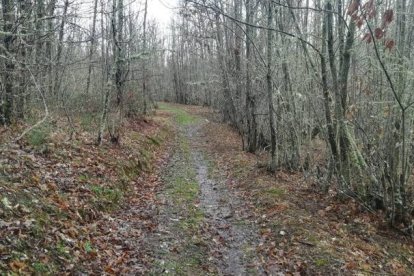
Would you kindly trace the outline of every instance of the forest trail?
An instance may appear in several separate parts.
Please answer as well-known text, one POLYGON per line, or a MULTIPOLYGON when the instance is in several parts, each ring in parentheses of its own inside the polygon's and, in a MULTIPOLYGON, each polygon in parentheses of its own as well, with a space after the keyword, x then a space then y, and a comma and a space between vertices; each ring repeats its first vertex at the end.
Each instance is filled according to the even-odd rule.
POLYGON ((281 1, 267 0, 90 0, 3 0, 0 14, 0 275, 403 275, 414 275, 414 103, 413 99, 414 83, 414 0, 281 1))
POLYGON ((252 221, 248 220, 245 208, 240 200, 226 186, 225 174, 210 160, 205 148, 202 130, 208 121, 206 118, 191 115, 184 111, 167 105, 162 105, 162 110, 167 110, 172 113, 176 124, 178 132, 174 150, 163 176, 165 188, 159 195, 162 203, 159 213, 158 228, 151 243, 158 247, 155 256, 156 262, 151 271, 155 274, 165 273, 195 275, 211 274, 232 275, 262 274, 255 250, 259 244, 258 228, 252 221))
POLYGON ((280 170, 271 175, 266 169, 268 152, 247 153, 242 150, 240 136, 235 130, 218 119, 219 115, 208 108, 161 103, 156 113, 150 117, 128 121, 122 144, 115 146, 107 142, 99 147, 90 144, 92 135, 83 131, 72 142, 64 142, 64 133, 55 133, 48 143, 36 147, 23 144, 0 150, 0 196, 0 271, 19 274, 54 275, 66 274, 85 275, 287 275, 414 275, 414 245, 411 239, 395 232, 379 220, 376 213, 367 211, 361 204, 351 199, 338 199, 334 192, 320 194, 317 179, 301 172, 280 170))
POLYGON ((242 151, 240 137, 232 128, 220 122, 211 110, 200 107, 161 103, 157 115, 166 117, 176 132, 175 141, 166 167, 159 171, 162 184, 158 194, 157 228, 147 241, 152 261, 149 270, 152 275, 166 274, 179 275, 294 275, 375 274, 407 275, 413 273, 413 243, 385 229, 383 225, 376 225, 377 217, 352 200, 340 201, 333 195, 319 194, 314 180, 298 172, 279 171, 275 174, 269 174, 265 168, 267 157, 265 152, 254 155, 242 151))

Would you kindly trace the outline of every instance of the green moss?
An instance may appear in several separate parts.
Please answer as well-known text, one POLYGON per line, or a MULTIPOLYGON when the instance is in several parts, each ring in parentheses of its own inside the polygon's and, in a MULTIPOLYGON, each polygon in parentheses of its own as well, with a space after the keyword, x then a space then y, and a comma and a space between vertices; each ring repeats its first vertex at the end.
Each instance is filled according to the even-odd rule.
POLYGON ((35 273, 41 274, 49 272, 49 267, 45 264, 40 262, 36 262, 32 264, 33 268, 33 269, 35 273))
POLYGON ((64 244, 65 243, 61 241, 57 243, 55 247, 55 250, 58 255, 64 257, 69 257, 69 248, 64 244))
POLYGON ((118 164, 118 169, 121 173, 121 177, 125 179, 126 184, 128 181, 133 180, 137 177, 144 171, 148 171, 150 168, 150 161, 149 163, 150 157, 150 153, 143 149, 141 150, 140 151, 140 156, 141 157, 130 160, 126 160, 118 164))
MULTIPOLYGON (((203 212, 197 208, 192 208, 194 209, 189 210, 189 216, 187 219, 180 221, 179 226, 182 230, 191 231, 197 231, 202 223, 205 217, 203 212)), ((192 237, 195 238, 195 236, 192 237)))
POLYGON ((154 264, 153 275, 160 275, 160 273, 169 273, 173 275, 206 275, 205 266, 207 257, 205 244, 203 237, 200 233, 204 223, 205 215, 202 210, 198 207, 198 197, 200 192, 200 188, 196 178, 196 173, 192 164, 190 148, 187 140, 183 137, 179 137, 178 144, 178 149, 181 159, 175 163, 173 168, 171 168, 169 177, 166 180, 167 185, 165 194, 172 202, 172 210, 167 210, 180 218, 172 223, 171 228, 181 242, 173 252, 164 252, 159 254, 165 259, 154 264))
POLYGON ((271 188, 263 192, 265 193, 265 194, 277 197, 283 196, 284 195, 286 191, 284 189, 278 188, 274 187, 276 188, 271 188))
POLYGON ((198 199, 200 187, 196 179, 196 174, 190 163, 190 150, 188 142, 181 138, 180 145, 185 161, 176 172, 172 178, 169 187, 168 193, 173 199, 177 206, 185 206, 185 214, 184 219, 180 220, 178 227, 190 233, 189 237, 194 237, 202 223, 204 219, 204 214, 195 204, 198 199))
POLYGON ((123 195, 122 191, 116 188, 103 187, 94 185, 95 186, 91 186, 91 191, 94 193, 95 197, 93 198, 93 202, 96 207, 100 210, 107 210, 109 211, 117 208, 118 207, 123 196, 123 195))
POLYGON ((308 234, 307 239, 310 243, 317 244, 320 242, 320 238, 314 235, 310 234, 308 234))
POLYGON ((160 146, 161 144, 161 142, 159 138, 155 137, 153 137, 147 136, 147 138, 150 142, 151 143, 156 146, 160 146))
POLYGON ((173 114, 174 114, 176 122, 180 125, 190 125, 196 123, 199 119, 200 118, 191 115, 182 109, 173 106, 168 104, 162 103, 159 106, 161 110, 169 112, 173 114))
POLYGON ((92 252, 93 250, 93 249, 92 245, 90 241, 87 241, 84 245, 83 247, 85 252, 88 253, 92 252))
POLYGON ((188 114, 189 113, 184 112, 182 113, 177 114, 176 118, 177 122, 181 125, 189 125, 195 123, 197 120, 197 118, 188 114))
POLYGON ((85 175, 79 175, 78 180, 81 182, 87 182, 89 178, 89 176, 85 175))
POLYGON ((198 193, 198 184, 193 181, 189 180, 185 177, 184 176, 180 176, 175 179, 173 184, 173 188, 171 191, 171 193, 177 201, 181 202, 184 201, 188 202, 193 200, 197 197, 198 193))
POLYGON ((317 259, 314 261, 314 262, 317 267, 320 267, 325 266, 329 263, 328 260, 321 258, 317 259))

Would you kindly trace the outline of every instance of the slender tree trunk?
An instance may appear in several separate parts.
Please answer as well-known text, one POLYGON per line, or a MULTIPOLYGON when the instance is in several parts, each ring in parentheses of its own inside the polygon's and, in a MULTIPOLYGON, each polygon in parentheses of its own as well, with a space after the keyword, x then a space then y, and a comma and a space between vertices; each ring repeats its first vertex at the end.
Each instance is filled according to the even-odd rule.
MULTIPOLYGON (((105 43, 101 43, 101 48, 102 68, 102 74, 101 78, 102 84, 101 88, 103 93, 103 103, 102 110, 99 127, 97 140, 97 144, 100 145, 102 144, 104 134, 107 123, 108 114, 109 108, 109 101, 110 95, 112 88, 112 84, 108 78, 107 65, 107 57, 105 43)), ((109 37, 104 35, 106 34, 104 27, 105 26, 104 21, 104 15, 105 17, 104 8, 104 0, 101 0, 101 20, 102 42, 109 37)))
POLYGON ((35 39, 36 39, 35 44, 35 50, 36 48, 35 55, 35 62, 37 66, 38 78, 39 79, 43 79, 42 70, 43 72, 42 67, 44 64, 44 58, 43 47, 44 43, 43 39, 44 31, 44 23, 43 18, 45 14, 45 9, 44 0, 37 0, 36 3, 36 10, 35 31, 36 32, 35 39))
POLYGON ((60 87, 61 63, 61 59, 63 50, 64 30, 67 17, 67 13, 69 5, 69 0, 65 0, 64 4, 64 8, 62 16, 62 20, 60 25, 59 32, 57 49, 56 60, 55 72, 54 85, 54 94, 57 100, 59 100, 60 96, 60 87))
POLYGON ((15 18, 14 17, 14 1, 10 0, 2 0, 3 24, 4 37, 3 41, 5 54, 6 54, 7 58, 5 61, 5 69, 2 73, 4 82, 4 102, 1 107, 2 124, 7 125, 11 124, 12 119, 13 101, 14 93, 13 95, 14 83, 15 66, 13 58, 15 58, 14 53, 13 40, 13 30, 15 18))
POLYGON ((88 72, 86 86, 86 94, 89 94, 90 89, 91 77, 93 66, 92 62, 93 60, 93 54, 95 50, 96 38, 95 39, 96 33, 96 26, 97 16, 98 0, 94 0, 94 4, 93 19, 92 25, 91 38, 89 51, 88 60, 89 58, 88 65, 88 72))
POLYGON ((336 140, 336 136, 331 115, 330 102, 329 90, 328 85, 328 76, 326 56, 326 52, 327 44, 326 40, 327 34, 327 22, 326 15, 323 19, 322 32, 322 49, 320 57, 321 65, 321 75, 324 105, 325 118, 328 132, 328 142, 330 147, 334 162, 336 163, 338 160, 338 150, 336 140))
POLYGON ((54 63, 53 60, 53 53, 52 49, 54 40, 55 40, 54 29, 53 19, 52 19, 55 13, 56 5, 57 0, 51 0, 48 5, 48 16, 50 17, 48 20, 48 30, 46 46, 46 55, 47 63, 48 86, 48 95, 53 95, 53 91, 54 87, 53 83, 54 79, 53 68, 54 63))
POLYGON ((273 99, 272 72, 273 62, 272 58, 273 54, 272 50, 273 38, 273 31, 271 30, 273 23, 273 8, 272 1, 268 0, 267 7, 267 28, 268 26, 267 35, 267 75, 266 77, 267 83, 268 112, 269 114, 269 124, 271 140, 271 160, 269 168, 271 172, 275 171, 277 165, 276 154, 276 133, 274 123, 274 112, 273 99))
MULTIPOLYGON (((27 69, 26 65, 28 53, 28 47, 24 46, 20 46, 19 56, 21 61, 19 71, 19 85, 17 93, 16 106, 16 115, 19 119, 23 119, 25 114, 25 105, 26 93, 28 93, 27 88, 28 87, 27 82, 27 69)), ((26 37, 30 28, 30 22, 31 12, 32 6, 30 1, 26 0, 19 0, 19 6, 21 25, 22 23, 21 33, 22 37, 20 39, 23 41, 27 41, 26 37)))
MULTIPOLYGON (((146 60, 144 60, 143 63, 143 69, 142 67, 143 75, 143 82, 142 84, 144 104, 144 114, 148 113, 148 100, 147 81, 147 67, 146 60)), ((144 14, 143 31, 143 52, 147 52, 147 20, 148 4, 148 0, 145 0, 144 14)))
MULTIPOLYGON (((340 59, 339 66, 340 69, 343 65, 344 51, 345 43, 345 37, 344 32, 345 26, 344 15, 343 11, 344 11, 343 5, 343 1, 341 0, 337 0, 337 5, 338 9, 337 13, 338 37, 339 59, 340 59)), ((331 23, 334 20, 330 19, 331 23)), ((330 2, 329 5, 331 5, 332 6, 330 2)), ((331 19, 333 16, 332 14, 331 19)))
MULTIPOLYGON (((237 127, 241 136, 242 140, 242 149, 245 150, 245 141, 244 143, 245 135, 245 127, 244 116, 241 114, 244 114, 243 109, 244 108, 243 99, 244 86, 243 83, 242 68, 243 36, 243 32, 242 28, 239 24, 235 24, 235 44, 234 51, 235 65, 235 69, 234 76, 236 84, 235 103, 237 127)), ((242 20, 242 0, 234 0, 234 9, 235 17, 238 21, 242 20)))
POLYGON ((248 25, 246 25, 246 61, 247 59, 246 68, 246 102, 248 135, 247 136, 247 151, 253 153, 257 150, 257 127, 256 118, 255 111, 256 113, 255 102, 255 97, 252 90, 252 76, 251 67, 253 63, 252 56, 252 44, 251 39, 253 39, 253 30, 251 26, 253 18, 253 5, 252 0, 246 0, 246 21, 248 25))
POLYGON ((216 35, 217 43, 218 59, 219 67, 221 72, 222 84, 224 92, 224 108, 223 113, 225 121, 235 125, 234 117, 235 115, 235 109, 234 104, 232 98, 230 87, 228 74, 226 66, 225 57, 225 49, 223 39, 223 34, 221 26, 220 18, 220 14, 216 13, 216 35))
POLYGON ((346 184, 350 184, 351 167, 350 158, 350 154, 353 154, 355 149, 353 149, 351 143, 352 143, 349 131, 347 124, 345 120, 345 115, 347 110, 348 96, 348 78, 350 67, 351 57, 351 53, 354 41, 356 26, 353 20, 351 20, 345 43, 342 62, 339 73, 338 84, 339 93, 338 94, 339 98, 336 103, 340 105, 338 108, 341 114, 337 114, 340 116, 337 120, 339 125, 338 134, 339 132, 339 144, 341 159, 341 174, 343 177, 346 184))
POLYGON ((119 144, 120 142, 121 131, 123 122, 123 98, 125 78, 125 72, 124 67, 125 63, 124 58, 123 34, 124 18, 124 5, 123 0, 118 0, 117 5, 115 0, 113 0, 112 30, 114 43, 114 51, 115 77, 114 75, 116 94, 116 118, 113 122, 113 131, 111 139, 112 143, 119 144))
MULTIPOLYGON (((286 110, 290 112, 289 117, 290 124, 296 127, 290 127, 288 132, 290 136, 288 139, 290 148, 286 150, 288 150, 288 158, 287 163, 291 169, 295 169, 299 166, 300 158, 300 146, 299 137, 297 129, 301 127, 297 125, 296 117, 297 119, 297 111, 295 103, 294 91, 293 91, 290 73, 288 64, 286 60, 285 56, 283 56, 280 50, 276 49, 277 56, 282 60, 283 84, 282 89, 285 93, 287 99, 286 104, 286 110)), ((285 25, 281 16, 278 25, 280 30, 285 31, 286 29, 285 25)), ((276 124, 277 126, 281 124, 281 118, 281 111, 275 115, 277 119, 276 124)), ((281 36, 282 45, 286 44, 286 36, 281 36)), ((315 70, 317 69, 313 67, 313 62, 309 60, 311 67, 315 70)), ((305 54, 305 57, 310 58, 310 57, 305 54)), ((301 43, 301 46, 304 47, 305 45, 301 43)), ((307 50, 303 49, 306 54, 307 50)), ((295 18, 293 18, 294 24, 295 22, 295 18)))
POLYGON ((104 96, 104 100, 102 112, 100 120, 100 124, 98 133, 97 144, 100 145, 102 144, 104 132, 105 132, 105 128, 107 120, 109 109, 109 103, 110 93, 112 89, 112 84, 109 80, 105 88, 104 96))

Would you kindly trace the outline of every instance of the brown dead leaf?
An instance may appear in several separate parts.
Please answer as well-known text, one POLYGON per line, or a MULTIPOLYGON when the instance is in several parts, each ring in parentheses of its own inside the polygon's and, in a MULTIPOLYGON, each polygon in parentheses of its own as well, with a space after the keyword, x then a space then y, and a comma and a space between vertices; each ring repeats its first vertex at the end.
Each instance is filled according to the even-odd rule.
POLYGON ((18 260, 13 260, 13 261, 9 263, 9 266, 13 272, 19 272, 28 266, 23 262, 18 260))
POLYGON ((357 263, 353 261, 350 261, 346 263, 343 268, 347 270, 355 270, 357 267, 357 263))

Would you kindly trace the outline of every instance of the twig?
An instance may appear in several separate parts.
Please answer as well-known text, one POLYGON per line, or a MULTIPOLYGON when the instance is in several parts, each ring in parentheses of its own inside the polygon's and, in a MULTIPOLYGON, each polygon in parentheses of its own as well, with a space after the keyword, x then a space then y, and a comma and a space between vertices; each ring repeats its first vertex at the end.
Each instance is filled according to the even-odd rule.
POLYGON ((316 245, 305 241, 297 240, 298 243, 312 247, 315 247, 316 245))
POLYGON ((222 14, 225 17, 233 21, 243 25, 259 29, 268 30, 269 30, 286 35, 286 36, 294 38, 311 47, 318 55, 322 55, 322 54, 316 46, 297 35, 292 33, 291 33, 281 30, 273 28, 269 28, 262 26, 249 23, 235 18, 227 14, 218 7, 216 6, 210 6, 205 4, 199 3, 193 0, 187 0, 187 2, 206 8, 218 13, 222 14))

